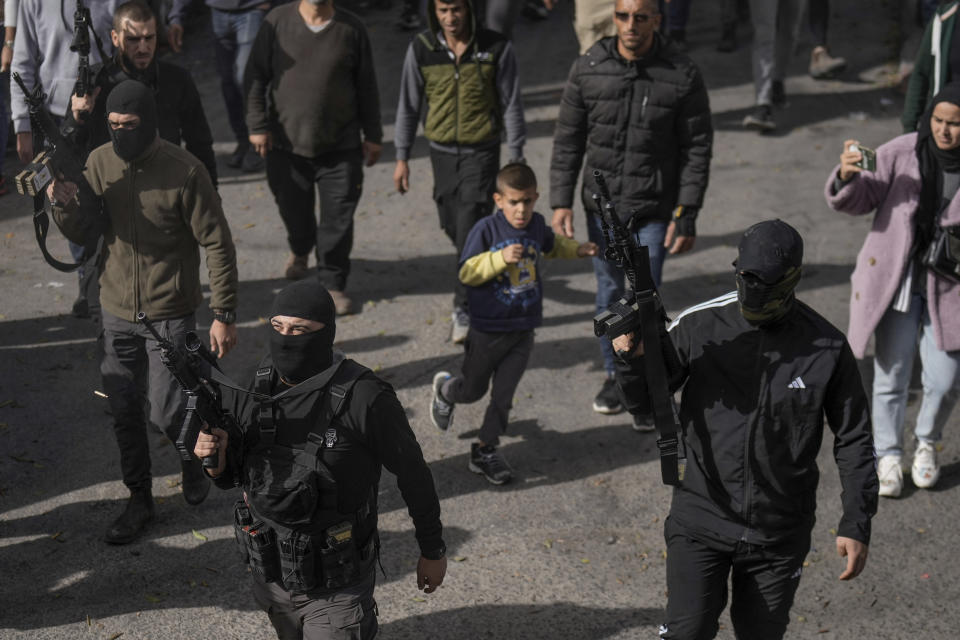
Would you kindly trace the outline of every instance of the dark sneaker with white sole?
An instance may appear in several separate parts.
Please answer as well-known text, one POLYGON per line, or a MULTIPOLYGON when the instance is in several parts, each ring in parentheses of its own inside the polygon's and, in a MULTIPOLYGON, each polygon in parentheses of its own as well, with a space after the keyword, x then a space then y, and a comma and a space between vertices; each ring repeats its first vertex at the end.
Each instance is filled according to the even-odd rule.
POLYGON ((444 383, 453 376, 447 371, 440 371, 433 377, 432 392, 432 399, 430 415, 432 423, 440 430, 446 431, 452 422, 452 418, 455 404, 450 402, 443 398, 441 390, 444 383))
POLYGON ((484 475, 490 484, 499 485, 507 483, 512 479, 512 471, 495 446, 490 445, 482 446, 478 443, 472 443, 469 465, 469 469, 474 473, 484 475))
POLYGON ((775 130, 776 125, 772 115, 772 109, 770 105, 759 105, 743 119, 743 127, 750 129, 754 129, 762 132, 775 130))
POLYGON ((654 432, 656 428, 653 415, 649 414, 632 415, 632 427, 635 432, 645 433, 654 432))
POLYGON ((595 397, 592 407, 595 412, 610 415, 619 413, 623 411, 623 407, 621 403, 619 393, 613 377, 606 378, 600 391, 595 397))

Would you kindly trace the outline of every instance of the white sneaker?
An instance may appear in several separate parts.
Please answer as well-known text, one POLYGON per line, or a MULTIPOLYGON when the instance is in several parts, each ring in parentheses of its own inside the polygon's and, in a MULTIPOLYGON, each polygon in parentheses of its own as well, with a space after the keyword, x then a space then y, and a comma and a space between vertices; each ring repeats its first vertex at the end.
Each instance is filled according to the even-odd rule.
POLYGON ((878 462, 879 496, 895 498, 900 496, 903 484, 903 476, 901 464, 901 456, 897 455, 887 455, 881 457, 878 462))
POLYGON ((469 316, 462 308, 458 308, 453 311, 451 318, 452 322, 451 341, 455 344, 462 344, 466 340, 470 327, 469 316))
POLYGON ((934 445, 920 441, 916 449, 912 466, 912 479, 914 483, 918 488, 927 489, 931 488, 937 483, 940 474, 940 470, 934 445))

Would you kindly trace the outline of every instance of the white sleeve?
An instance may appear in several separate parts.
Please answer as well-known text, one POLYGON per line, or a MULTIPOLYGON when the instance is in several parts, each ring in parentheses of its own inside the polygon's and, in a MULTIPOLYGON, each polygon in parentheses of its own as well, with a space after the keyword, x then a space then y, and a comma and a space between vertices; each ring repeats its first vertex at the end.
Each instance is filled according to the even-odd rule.
POLYGON ((4 0, 3 4, 4 10, 4 28, 17 28, 17 15, 19 0, 4 0))

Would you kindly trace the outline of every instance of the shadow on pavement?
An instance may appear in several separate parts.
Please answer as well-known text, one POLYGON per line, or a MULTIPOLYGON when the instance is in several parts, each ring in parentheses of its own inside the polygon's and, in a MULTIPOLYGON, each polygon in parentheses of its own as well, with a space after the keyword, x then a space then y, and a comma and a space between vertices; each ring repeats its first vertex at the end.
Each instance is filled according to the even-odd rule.
POLYGON ((458 640, 500 637, 512 640, 589 638, 598 640, 622 633, 626 630, 660 623, 663 613, 661 609, 647 608, 616 608, 590 607, 568 602, 556 602, 540 605, 484 604, 418 615, 381 625, 380 630, 384 638, 397 639, 433 640, 437 639, 458 640))

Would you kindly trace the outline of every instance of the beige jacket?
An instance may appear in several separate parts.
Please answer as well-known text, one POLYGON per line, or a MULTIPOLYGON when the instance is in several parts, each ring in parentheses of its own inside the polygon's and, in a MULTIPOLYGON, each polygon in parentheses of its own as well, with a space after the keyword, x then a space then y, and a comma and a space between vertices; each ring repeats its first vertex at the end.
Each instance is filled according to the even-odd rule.
POLYGON ((100 279, 102 307, 111 314, 132 322, 141 310, 152 319, 166 319, 185 316, 194 312, 202 300, 199 272, 201 245, 205 252, 211 290, 210 308, 235 311, 238 279, 234 243, 218 195, 203 165, 190 153, 158 137, 143 154, 129 164, 117 155, 109 142, 89 154, 85 176, 92 193, 81 190, 81 207, 75 200, 64 207, 53 207, 53 217, 67 238, 83 244, 98 225, 101 208, 104 214, 104 246, 100 279))

